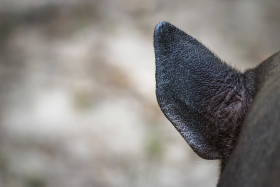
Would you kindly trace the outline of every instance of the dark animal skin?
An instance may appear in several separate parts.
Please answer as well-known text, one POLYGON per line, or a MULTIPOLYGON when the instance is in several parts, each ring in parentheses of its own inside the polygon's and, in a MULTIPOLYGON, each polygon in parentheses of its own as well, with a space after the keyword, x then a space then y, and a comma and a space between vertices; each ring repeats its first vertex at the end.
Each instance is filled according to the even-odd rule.
POLYGON ((156 26, 154 34, 154 43, 156 62, 156 94, 159 105, 164 114, 196 153, 204 159, 221 159, 221 172, 219 181, 217 186, 236 187, 247 186, 280 186, 280 52, 270 57, 255 68, 246 71, 242 73, 223 62, 201 43, 195 39, 174 26, 166 22, 161 22, 156 26))

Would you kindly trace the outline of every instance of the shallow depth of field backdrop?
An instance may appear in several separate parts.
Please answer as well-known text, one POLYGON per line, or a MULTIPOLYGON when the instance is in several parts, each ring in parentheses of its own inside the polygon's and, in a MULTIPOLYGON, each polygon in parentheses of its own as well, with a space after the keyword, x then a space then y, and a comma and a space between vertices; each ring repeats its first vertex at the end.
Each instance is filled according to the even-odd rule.
POLYGON ((218 161, 205 161, 196 156, 161 112, 157 104, 155 96, 153 33, 154 26, 160 21, 167 20, 197 38, 228 63, 242 70, 254 66, 270 55, 280 50, 280 0, 258 0, 175 0, 171 1, 163 0, 47 0, 0 0, 0 187, 152 187, 179 187, 183 186, 208 187, 215 186, 218 178, 218 161))

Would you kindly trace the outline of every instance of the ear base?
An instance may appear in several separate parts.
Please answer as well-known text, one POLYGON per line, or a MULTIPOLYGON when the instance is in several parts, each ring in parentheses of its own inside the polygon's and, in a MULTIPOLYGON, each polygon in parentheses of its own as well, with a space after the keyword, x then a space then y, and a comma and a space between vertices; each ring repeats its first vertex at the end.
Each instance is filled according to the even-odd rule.
POLYGON ((202 44, 198 41, 174 26, 166 22, 161 22, 156 27, 154 34, 154 42, 156 61, 156 93, 159 106, 165 115, 197 154, 203 158, 208 159, 220 159, 228 157, 234 146, 238 136, 242 122, 249 105, 253 98, 248 94, 246 76, 228 66, 224 63, 202 44))

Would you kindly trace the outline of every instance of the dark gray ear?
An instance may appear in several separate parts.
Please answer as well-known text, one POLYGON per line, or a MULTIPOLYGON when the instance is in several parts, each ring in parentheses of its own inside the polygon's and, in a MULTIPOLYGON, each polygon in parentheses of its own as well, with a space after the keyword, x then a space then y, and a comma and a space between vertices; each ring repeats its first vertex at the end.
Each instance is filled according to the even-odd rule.
POLYGON ((154 34, 154 44, 156 60, 156 93, 158 102, 161 109, 165 115, 197 154, 203 158, 208 159, 219 159, 228 157, 234 146, 239 133, 242 122, 249 105, 252 101, 254 94, 254 81, 250 73, 243 74, 235 70, 224 63, 202 44, 198 41, 169 23, 165 22, 161 22, 156 26, 154 34))

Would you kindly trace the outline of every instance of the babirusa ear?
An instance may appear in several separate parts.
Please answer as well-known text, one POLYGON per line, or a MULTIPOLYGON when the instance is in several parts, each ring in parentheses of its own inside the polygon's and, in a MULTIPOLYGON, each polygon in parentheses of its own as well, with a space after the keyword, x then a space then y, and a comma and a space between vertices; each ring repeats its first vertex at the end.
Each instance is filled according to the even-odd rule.
POLYGON ((156 60, 156 93, 158 102, 161 109, 165 115, 197 154, 203 158, 208 159, 219 159, 227 157, 231 152, 235 143, 243 120, 248 107, 253 98, 253 87, 248 86, 247 82, 252 82, 251 78, 247 77, 224 63, 202 44, 198 41, 169 23, 165 22, 161 22, 156 26, 154 34, 154 44, 156 60))

